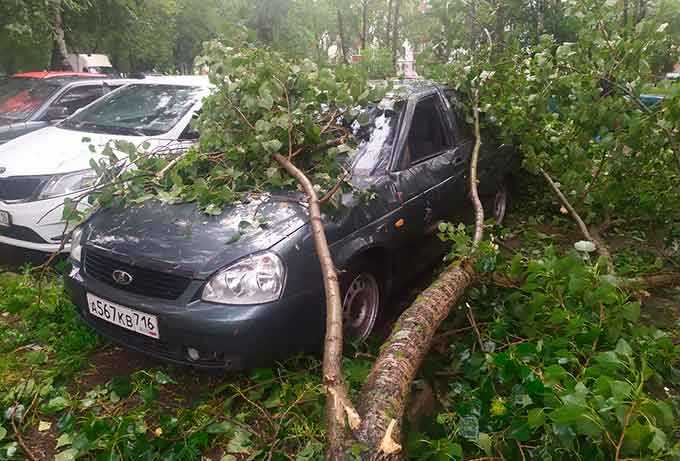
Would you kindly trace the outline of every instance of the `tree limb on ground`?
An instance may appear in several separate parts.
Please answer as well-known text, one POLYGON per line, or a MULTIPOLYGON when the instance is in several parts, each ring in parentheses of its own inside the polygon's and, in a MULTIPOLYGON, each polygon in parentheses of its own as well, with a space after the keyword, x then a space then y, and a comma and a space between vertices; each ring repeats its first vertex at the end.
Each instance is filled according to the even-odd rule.
MULTIPOLYGON (((476 278, 476 272, 471 261, 463 261, 460 265, 450 265, 399 317, 389 338, 383 346, 361 391, 359 410, 361 423, 355 435, 359 442, 368 447, 370 459, 403 459, 401 425, 412 383, 426 355, 429 351, 437 329, 476 278)), ((475 234, 473 243, 476 247, 483 237, 483 225, 484 213, 478 193, 477 164, 481 142, 479 124, 478 91, 475 89, 473 107, 476 139, 470 166, 470 195, 475 211, 475 234)))
POLYGON ((609 271, 613 273, 614 271, 612 259, 610 252, 599 236, 589 230, 587 226, 583 220, 567 198, 562 192, 558 185, 544 169, 540 168, 541 173, 555 193, 563 205, 577 224, 581 232, 585 239, 592 242, 595 246, 600 256, 606 261, 609 271))
POLYGON ((344 459, 344 444, 346 436, 345 414, 352 429, 359 426, 359 417, 349 398, 347 388, 343 378, 342 369, 343 328, 341 297, 337 273, 331 256, 322 221, 319 200, 311 182, 306 175, 285 157, 279 154, 274 154, 274 159, 292 176, 298 181, 307 196, 309 208, 310 222, 316 251, 320 262, 324 283, 324 287, 326 298, 326 335, 324 344, 323 375, 323 381, 327 391, 326 404, 326 414, 328 447, 327 459, 340 461, 344 459))

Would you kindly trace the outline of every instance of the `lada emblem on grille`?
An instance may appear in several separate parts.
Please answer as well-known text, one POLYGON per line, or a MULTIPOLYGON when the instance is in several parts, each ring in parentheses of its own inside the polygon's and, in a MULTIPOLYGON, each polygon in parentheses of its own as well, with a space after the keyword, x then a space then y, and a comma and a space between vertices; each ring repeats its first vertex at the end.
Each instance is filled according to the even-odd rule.
POLYGON ((6 167, 0 167, 0 174, 2 174, 6 172, 6 167))
POLYGON ((133 278, 130 274, 124 271, 120 270, 114 270, 112 274, 112 277, 115 282, 120 285, 128 285, 132 282, 133 278))

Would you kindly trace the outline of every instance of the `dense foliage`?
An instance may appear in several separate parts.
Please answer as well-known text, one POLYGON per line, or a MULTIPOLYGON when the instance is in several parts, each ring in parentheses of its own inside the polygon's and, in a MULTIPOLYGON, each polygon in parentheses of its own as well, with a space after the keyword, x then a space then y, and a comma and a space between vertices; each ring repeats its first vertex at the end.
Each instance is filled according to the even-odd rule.
POLYGON ((484 79, 480 103, 489 126, 520 147, 526 168, 533 172, 543 169, 559 181, 562 189, 585 217, 596 222, 611 218, 635 217, 669 222, 677 218, 678 177, 680 173, 680 89, 667 90, 664 101, 651 100, 642 95, 654 77, 652 63, 665 54, 677 38, 669 34, 669 24, 661 17, 642 18, 634 28, 621 24, 621 12, 598 1, 587 1, 565 6, 562 21, 578 32, 578 42, 562 42, 554 35, 542 34, 534 45, 527 46, 522 35, 506 36, 503 43, 483 42, 476 52, 458 54, 444 68, 434 67, 433 72, 468 93, 484 79))
POLYGON ((471 335, 465 340, 452 342, 446 356, 448 361, 442 370, 439 365, 430 365, 434 373, 455 377, 438 388, 444 409, 438 416, 426 441, 418 441, 418 433, 411 436, 413 453, 420 453, 420 459, 445 459, 445 453, 485 456, 501 455, 507 459, 616 459, 631 458, 654 459, 678 459, 680 448, 677 444, 678 398, 671 390, 678 385, 680 349, 669 332, 640 324, 640 303, 601 278, 599 266, 586 263, 576 253, 558 256, 553 248, 548 248, 542 258, 528 260, 516 255, 504 271, 515 286, 508 288, 486 286, 473 291, 468 302, 476 307, 477 321, 482 324, 480 336, 471 335), (439 433, 440 439, 429 439, 439 433))
MULTIPOLYGON (((358 142, 351 127, 353 123, 361 123, 362 107, 383 95, 387 87, 370 88, 361 73, 351 69, 320 68, 311 60, 289 61, 276 52, 253 48, 234 49, 215 42, 209 45, 202 60, 211 70, 211 80, 217 84, 214 92, 206 99, 196 126, 201 132, 200 144, 181 157, 167 157, 158 152, 139 152, 138 146, 117 142, 104 151, 105 158, 92 164, 106 178, 94 197, 104 206, 125 202, 138 203, 153 198, 169 203, 197 201, 208 214, 221 214, 222 207, 250 195, 296 189, 296 181, 282 170, 273 158, 273 154, 282 154, 309 175, 320 197, 339 186, 349 189, 348 162, 358 142), (126 166, 123 172, 112 178, 110 173, 120 171, 122 161, 126 166)), ((337 204, 341 193, 328 196, 337 204)), ((64 213, 69 216, 73 210, 69 206, 64 213)))

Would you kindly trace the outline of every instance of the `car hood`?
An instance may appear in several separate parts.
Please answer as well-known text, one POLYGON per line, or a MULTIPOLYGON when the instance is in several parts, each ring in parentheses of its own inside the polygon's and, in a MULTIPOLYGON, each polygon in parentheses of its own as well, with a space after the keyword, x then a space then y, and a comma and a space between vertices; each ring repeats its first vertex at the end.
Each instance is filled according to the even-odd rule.
POLYGON ((46 127, 16 138, 0 146, 0 167, 6 169, 2 176, 46 175, 66 173, 90 168, 90 159, 103 149, 108 141, 123 140, 138 144, 142 143, 147 138, 130 136, 118 136, 70 130, 54 127, 46 127), (95 145, 95 154, 90 149, 90 145, 95 145))
POLYGON ((111 252, 127 262, 152 268, 160 267, 185 273, 191 272, 193 278, 204 279, 216 271, 249 254, 268 249, 309 221, 306 208, 290 197, 279 197, 265 196, 232 206, 217 216, 211 216, 204 213, 194 203, 169 205, 154 201, 124 209, 105 209, 97 213, 89 220, 84 233, 86 248, 95 247, 111 252))

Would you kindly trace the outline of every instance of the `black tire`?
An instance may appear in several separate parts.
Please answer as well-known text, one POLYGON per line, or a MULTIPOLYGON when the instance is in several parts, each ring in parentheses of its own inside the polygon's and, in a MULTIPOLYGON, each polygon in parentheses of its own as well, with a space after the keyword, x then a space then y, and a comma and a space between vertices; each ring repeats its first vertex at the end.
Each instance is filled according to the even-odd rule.
POLYGON ((381 319, 386 295, 384 279, 385 278, 375 263, 363 258, 351 264, 340 276, 341 299, 343 310, 343 325, 345 337, 350 341, 363 342, 374 332, 381 319))

